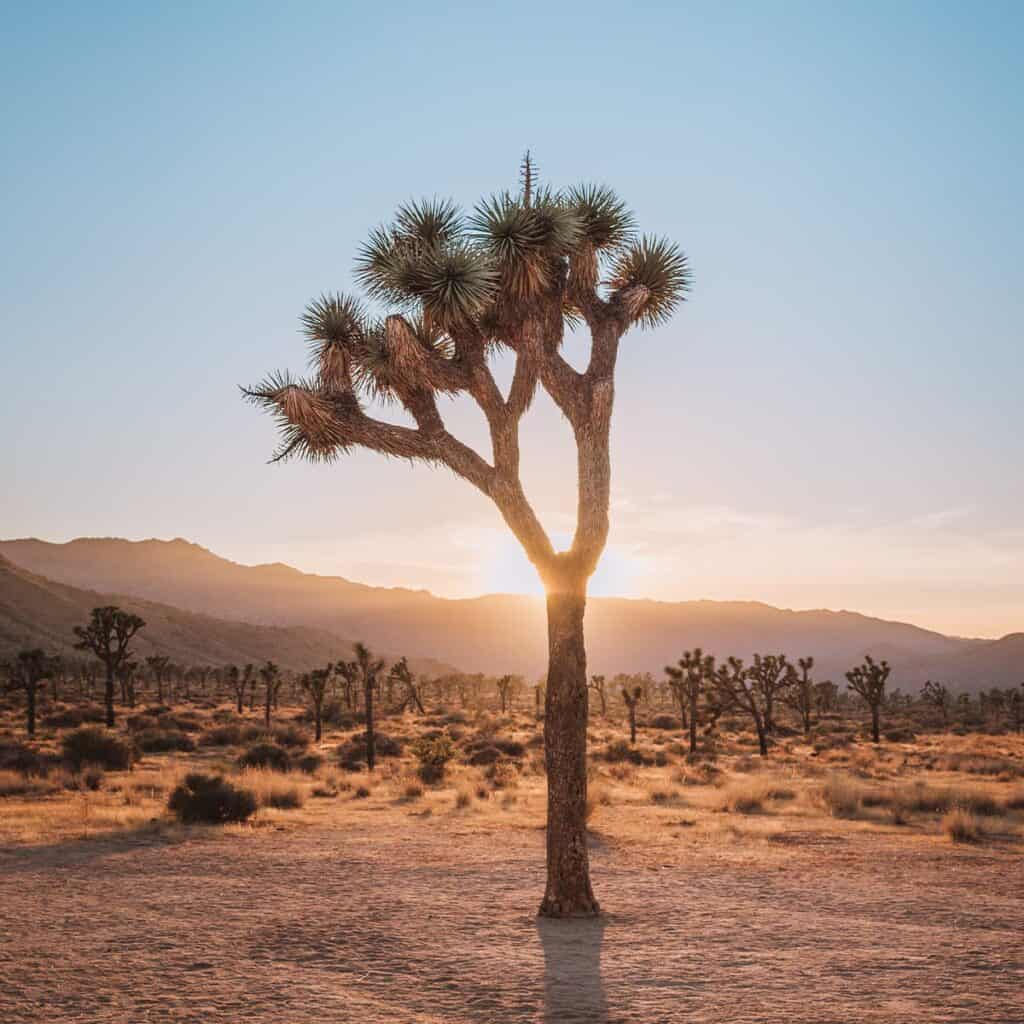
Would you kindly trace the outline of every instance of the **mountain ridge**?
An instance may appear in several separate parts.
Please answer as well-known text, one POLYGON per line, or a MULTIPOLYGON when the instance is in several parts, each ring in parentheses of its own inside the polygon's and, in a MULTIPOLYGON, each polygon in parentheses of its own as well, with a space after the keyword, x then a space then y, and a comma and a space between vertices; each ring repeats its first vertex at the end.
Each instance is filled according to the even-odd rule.
MULTIPOLYGON (((376 649, 397 651, 494 674, 513 670, 533 678, 543 672, 546 653, 546 629, 543 599, 524 595, 494 594, 468 598, 442 598, 423 590, 375 587, 342 577, 306 573, 278 561, 250 567, 221 557, 186 539, 129 541, 118 538, 81 538, 59 544, 25 538, 0 542, 0 554, 42 577, 104 593, 121 593, 221 619, 273 626, 304 626, 366 641, 376 649)), ((610 674, 633 671, 660 672, 688 647, 699 646, 722 657, 733 652, 747 658, 755 650, 783 650, 792 656, 814 655, 820 675, 842 681, 843 673, 867 653, 887 658, 894 666, 893 685, 915 685, 929 675, 941 678, 947 662, 976 685, 1008 685, 1016 670, 1014 640, 952 637, 911 624, 875 618, 856 611, 824 609, 784 610, 760 601, 711 601, 670 602, 656 599, 591 597, 588 604, 586 625, 590 671, 610 674), (998 677, 984 680, 990 662, 998 677)))

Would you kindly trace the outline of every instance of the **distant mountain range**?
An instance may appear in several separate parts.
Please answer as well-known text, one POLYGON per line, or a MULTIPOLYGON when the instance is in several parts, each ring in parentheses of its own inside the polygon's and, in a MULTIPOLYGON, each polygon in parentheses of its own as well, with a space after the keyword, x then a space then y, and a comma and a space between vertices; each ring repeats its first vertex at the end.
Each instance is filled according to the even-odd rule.
MULTIPOLYGON (((86 656, 74 649, 73 627, 86 623, 93 606, 114 603, 143 617, 147 624, 131 645, 137 659, 154 654, 169 655, 174 661, 185 665, 260 662, 272 659, 286 669, 301 671, 347 655, 352 641, 326 630, 303 626, 272 626, 222 619, 131 596, 117 596, 58 583, 22 569, 0 555, 0 658, 27 647, 42 647, 47 651, 80 657, 86 656)), ((432 674, 454 671, 452 666, 430 659, 410 659, 414 671, 432 674)))
MULTIPOLYGON (((68 587, 77 588, 76 609, 97 600, 83 590, 130 596, 134 602, 158 602, 142 615, 161 626, 148 630, 154 643, 182 643, 192 634, 193 660, 236 661, 272 657, 284 664, 306 665, 336 658, 357 638, 375 649, 487 673, 518 672, 532 678, 543 672, 546 658, 545 612, 542 600, 513 594, 454 600, 441 598, 424 591, 374 587, 335 577, 306 574, 281 563, 253 566, 239 565, 185 540, 78 539, 61 545, 30 539, 0 541, 0 555, 35 576, 36 604, 20 609, 12 600, 13 572, 0 572, 0 640, 13 629, 9 617, 26 629, 34 613, 43 623, 57 617, 60 601, 68 601, 68 587)), ((748 657, 755 651, 784 651, 792 657, 814 655, 817 676, 842 681, 844 672, 868 652, 893 664, 892 684, 912 689, 929 677, 963 689, 1014 685, 1024 679, 1024 633, 994 641, 965 639, 846 611, 790 611, 755 602, 690 601, 685 603, 593 597, 588 603, 586 627, 590 671, 603 673, 660 671, 689 647, 698 646, 721 657, 732 654, 748 657)))

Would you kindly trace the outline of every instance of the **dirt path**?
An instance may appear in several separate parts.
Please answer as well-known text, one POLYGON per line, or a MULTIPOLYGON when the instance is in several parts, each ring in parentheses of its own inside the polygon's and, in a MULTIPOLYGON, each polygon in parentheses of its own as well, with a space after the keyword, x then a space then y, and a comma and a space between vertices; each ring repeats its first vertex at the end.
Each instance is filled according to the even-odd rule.
POLYGON ((641 847, 594 843, 595 883, 609 913, 604 922, 538 923, 531 912, 542 889, 541 835, 535 830, 460 831, 458 824, 368 813, 360 827, 198 836, 183 842, 88 842, 0 855, 0 1022, 26 1022, 173 1022, 299 1024, 315 1021, 372 1024, 491 1022, 637 1022, 816 1022, 1024 1022, 1024 875, 1020 857, 986 851, 880 848, 876 836, 843 841, 838 850, 789 849, 743 862, 698 852, 666 867, 641 847))

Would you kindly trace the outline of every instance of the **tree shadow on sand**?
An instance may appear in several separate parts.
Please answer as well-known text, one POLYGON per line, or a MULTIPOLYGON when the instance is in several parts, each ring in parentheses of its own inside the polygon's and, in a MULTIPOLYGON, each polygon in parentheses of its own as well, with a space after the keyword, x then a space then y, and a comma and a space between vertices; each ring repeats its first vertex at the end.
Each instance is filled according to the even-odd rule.
POLYGON ((602 1024, 609 1021, 607 1001, 601 977, 600 962, 603 933, 607 923, 603 916, 598 918, 561 920, 537 918, 537 929, 544 955, 544 1010, 543 1021, 547 1024, 602 1024))

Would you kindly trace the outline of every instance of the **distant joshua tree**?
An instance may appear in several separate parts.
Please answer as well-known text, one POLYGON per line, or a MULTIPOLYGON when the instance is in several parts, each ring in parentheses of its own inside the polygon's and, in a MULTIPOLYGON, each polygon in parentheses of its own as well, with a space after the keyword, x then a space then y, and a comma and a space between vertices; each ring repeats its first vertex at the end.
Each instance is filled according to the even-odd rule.
POLYGON ((762 757, 768 755, 766 698, 764 690, 759 684, 753 668, 746 668, 741 658, 729 657, 726 663, 720 665, 716 672, 715 682, 728 702, 742 708, 750 714, 755 727, 759 748, 759 752, 762 757))
POLYGON ((302 675, 299 679, 299 684, 309 697, 314 714, 315 742, 319 743, 322 738, 323 706, 326 697, 329 691, 329 686, 333 671, 333 665, 329 664, 324 668, 316 669, 302 675))
POLYGON ((748 672, 752 686, 760 695, 766 733, 773 733, 776 725, 774 715, 776 703, 781 701, 783 693, 796 681, 795 669, 784 654, 772 655, 761 655, 755 653, 748 672))
POLYGON ((606 679, 604 675, 591 675, 588 688, 593 691, 598 697, 600 701, 602 718, 607 716, 607 702, 606 679))
POLYGON ((519 677, 506 674, 497 679, 496 684, 498 690, 501 709, 503 715, 511 708, 514 697, 519 685, 520 681, 519 677))
POLYGON ((158 703, 162 705, 164 702, 164 683, 168 675, 170 668, 170 658, 166 656, 153 655, 146 657, 145 662, 157 686, 157 697, 158 703))
POLYGON ((851 688, 869 707, 872 720, 872 739, 876 744, 880 742, 880 711, 885 695, 885 686, 891 670, 887 661, 875 662, 870 655, 865 655, 865 661, 845 674, 851 688))
POLYGON ((46 654, 41 648, 21 650, 11 663, 6 664, 7 690, 23 690, 26 700, 26 732, 29 737, 34 737, 36 729, 36 718, 39 687, 58 669, 59 659, 46 654))
POLYGON ((264 716, 265 726, 269 729, 271 722, 272 709, 276 707, 278 695, 284 681, 279 668, 274 662, 268 661, 259 669, 259 675, 263 683, 264 691, 264 716))
POLYGON ((222 677, 235 699, 236 711, 240 716, 243 712, 245 691, 248 681, 243 675, 238 665, 234 664, 225 665, 222 671, 222 677))
POLYGON ((622 689, 622 697, 627 709, 630 731, 630 742, 632 746, 636 744, 637 725, 636 716, 637 708, 643 694, 641 686, 637 686, 631 691, 625 688, 622 689))
POLYGON ((410 670, 406 657, 402 657, 399 661, 392 666, 389 675, 394 681, 402 685, 404 692, 402 701, 398 708, 398 712, 403 712, 412 703, 421 714, 425 714, 425 710, 415 676, 410 670))
POLYGON ((688 261, 675 245, 654 237, 636 238, 632 213, 605 187, 578 186, 561 193, 537 186, 535 168, 526 156, 519 193, 503 192, 482 201, 467 219, 451 201, 429 200, 400 206, 394 224, 374 230, 360 252, 355 274, 370 296, 400 309, 382 321, 370 319, 357 299, 327 294, 309 304, 301 320, 313 349, 313 375, 304 380, 277 373, 244 393, 276 416, 283 437, 274 459, 296 456, 327 462, 357 447, 450 469, 491 499, 537 571, 547 591, 549 658, 545 716, 545 754, 548 780, 547 885, 539 913, 555 917, 598 913, 589 877, 586 831, 587 678, 583 623, 588 581, 597 566, 609 533, 610 435, 616 362, 621 338, 632 326, 655 327, 667 321, 690 287, 688 261), (578 503, 575 535, 567 551, 557 550, 525 495, 520 470, 519 426, 539 387, 545 390, 572 427, 578 452, 578 503), (490 432, 491 461, 447 431, 437 396, 468 395, 480 407, 490 432), (589 361, 582 373, 573 368, 560 352, 566 325, 587 325, 591 339, 589 361), (398 426, 367 414, 366 399, 397 402, 416 426, 398 426), (499 389, 489 361, 502 350, 514 354, 515 366, 507 395, 499 389))
POLYGON ((697 751, 698 728, 701 724, 713 727, 721 705, 715 698, 715 660, 713 656, 704 654, 700 647, 690 651, 686 651, 676 666, 666 666, 665 671, 669 679, 669 685, 680 709, 680 717, 689 734, 689 752, 694 755, 697 751))
POLYGON ((952 702, 950 692, 945 685, 931 680, 927 680, 921 690, 921 701, 934 707, 940 712, 944 729, 948 725, 949 709, 952 702))
POLYGON ((798 660, 799 673, 794 672, 791 677, 791 683, 781 693, 781 701, 791 708, 800 718, 805 738, 810 733, 814 713, 818 705, 819 689, 809 674, 814 665, 814 658, 809 656, 798 660))
POLYGON ((106 672, 105 691, 106 725, 112 728, 115 723, 114 702, 116 681, 124 663, 130 660, 130 641, 145 625, 145 621, 139 616, 124 611, 116 606, 105 606, 92 609, 90 621, 87 625, 73 627, 76 638, 75 648, 90 651, 104 666, 106 672))
POLYGON ((356 669, 363 688, 366 734, 367 768, 372 771, 375 766, 374 692, 378 684, 379 677, 385 666, 384 660, 375 658, 363 643, 358 642, 353 645, 356 669))

